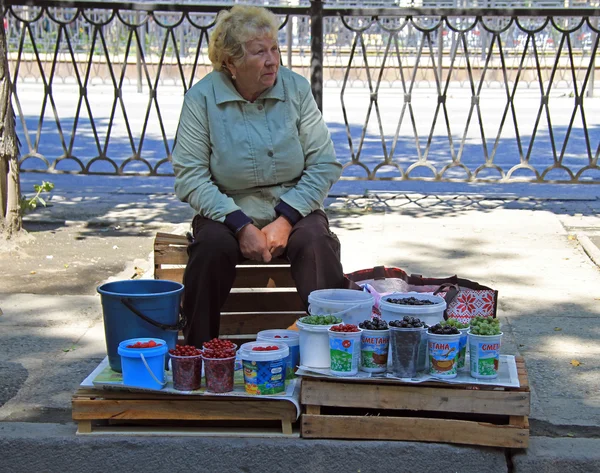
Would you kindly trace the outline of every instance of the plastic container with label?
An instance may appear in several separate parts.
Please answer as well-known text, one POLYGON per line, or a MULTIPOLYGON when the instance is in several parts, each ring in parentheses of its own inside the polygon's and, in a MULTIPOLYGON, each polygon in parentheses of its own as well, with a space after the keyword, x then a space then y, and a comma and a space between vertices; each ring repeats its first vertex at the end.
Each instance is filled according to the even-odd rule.
POLYGON ((386 372, 387 368, 389 347, 390 332, 389 329, 381 330, 375 330, 363 329, 361 336, 361 355, 360 370, 365 372, 378 373, 386 372))
POLYGON ((331 364, 330 369, 331 374, 339 376, 353 376, 358 373, 361 350, 361 336, 362 328, 355 332, 339 332, 328 329, 329 339, 331 364))
POLYGON ((470 360, 470 373, 472 377, 483 379, 493 379, 497 377, 500 363, 500 352, 502 333, 495 335, 476 335, 469 332, 468 337, 470 360))
POLYGON ((458 358, 460 346, 460 342, 461 334, 441 334, 428 333, 429 374, 437 378, 444 379, 456 378, 458 371, 458 358))
POLYGON ((289 347, 284 343, 262 342, 247 342, 240 347, 239 354, 242 363, 244 375, 245 389, 247 394, 260 395, 270 395, 285 393, 286 368, 286 359, 289 354, 289 347), (271 346, 276 346, 277 350, 259 351, 252 350, 256 347, 268 347, 271 346))

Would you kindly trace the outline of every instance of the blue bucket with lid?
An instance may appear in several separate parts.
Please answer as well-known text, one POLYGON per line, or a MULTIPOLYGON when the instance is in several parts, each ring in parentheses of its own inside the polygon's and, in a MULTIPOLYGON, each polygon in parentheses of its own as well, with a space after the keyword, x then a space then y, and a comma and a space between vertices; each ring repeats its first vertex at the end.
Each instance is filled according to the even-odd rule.
POLYGON ((98 287, 97 291, 101 295, 107 352, 111 369, 118 372, 122 372, 121 359, 117 351, 119 344, 124 340, 136 338, 146 338, 161 339, 165 341, 168 349, 174 349, 177 341, 178 333, 183 327, 185 321, 180 318, 180 308, 181 296, 184 286, 179 283, 166 280, 140 279, 109 282, 98 287))

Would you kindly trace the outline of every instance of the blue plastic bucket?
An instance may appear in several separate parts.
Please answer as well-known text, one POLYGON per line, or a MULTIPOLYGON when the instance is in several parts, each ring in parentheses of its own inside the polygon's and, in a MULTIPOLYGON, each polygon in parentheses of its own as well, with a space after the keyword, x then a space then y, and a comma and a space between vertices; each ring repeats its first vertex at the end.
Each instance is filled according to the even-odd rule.
POLYGON ((295 372, 296 367, 300 365, 299 333, 293 330, 275 329, 259 331, 257 337, 257 342, 265 341, 279 343, 285 343, 289 349, 289 356, 285 359, 286 365, 286 379, 292 379, 296 377, 295 372))
POLYGON ((118 346, 118 353, 121 357, 123 380, 124 386, 160 390, 166 385, 165 376, 165 359, 168 348, 165 340, 154 338, 135 338, 120 342, 118 346), (128 345, 133 345, 138 341, 143 342, 147 342, 153 340, 160 345, 152 348, 127 348, 128 345))
POLYGON ((120 342, 134 338, 157 338, 165 341, 169 349, 174 349, 180 328, 179 319, 181 294, 183 290, 183 285, 176 282, 164 280, 141 279, 110 282, 100 286, 96 289, 101 294, 107 352, 111 369, 118 372, 122 372, 121 359, 117 351, 120 342))

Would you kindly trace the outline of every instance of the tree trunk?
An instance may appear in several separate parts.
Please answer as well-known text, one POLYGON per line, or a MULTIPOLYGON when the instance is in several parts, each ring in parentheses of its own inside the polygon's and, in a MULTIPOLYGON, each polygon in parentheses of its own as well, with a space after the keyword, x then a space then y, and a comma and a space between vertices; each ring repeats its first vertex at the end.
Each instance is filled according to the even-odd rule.
POLYGON ((22 229, 22 218, 20 208, 20 185, 18 161, 19 151, 19 144, 15 129, 15 117, 11 99, 11 86, 8 63, 6 37, 4 27, 4 7, 3 2, 0 8, 0 217, 0 231, 9 238, 22 229))

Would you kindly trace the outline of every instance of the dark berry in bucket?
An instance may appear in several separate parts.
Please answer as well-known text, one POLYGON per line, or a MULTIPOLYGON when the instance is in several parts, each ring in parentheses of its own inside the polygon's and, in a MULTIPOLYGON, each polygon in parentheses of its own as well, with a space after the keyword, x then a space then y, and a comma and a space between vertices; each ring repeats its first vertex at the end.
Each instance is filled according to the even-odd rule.
POLYGON ((418 299, 412 296, 405 298, 389 298, 385 300, 391 303, 403 305, 411 305, 415 306, 428 305, 432 305, 436 303, 432 301, 427 299, 418 299))
POLYGON ((363 321, 363 322, 359 323, 359 327, 363 329, 372 330, 384 330, 388 329, 388 325, 386 321, 378 317, 371 318, 373 319, 363 321))
POLYGON ((446 325, 437 324, 432 326, 428 329, 428 332, 439 335, 451 335, 460 334, 460 332, 457 327, 446 325))
POLYGON ((402 320, 390 321, 389 325, 393 327, 404 328, 421 328, 426 325, 419 319, 415 317, 408 316, 404 316, 402 320))

